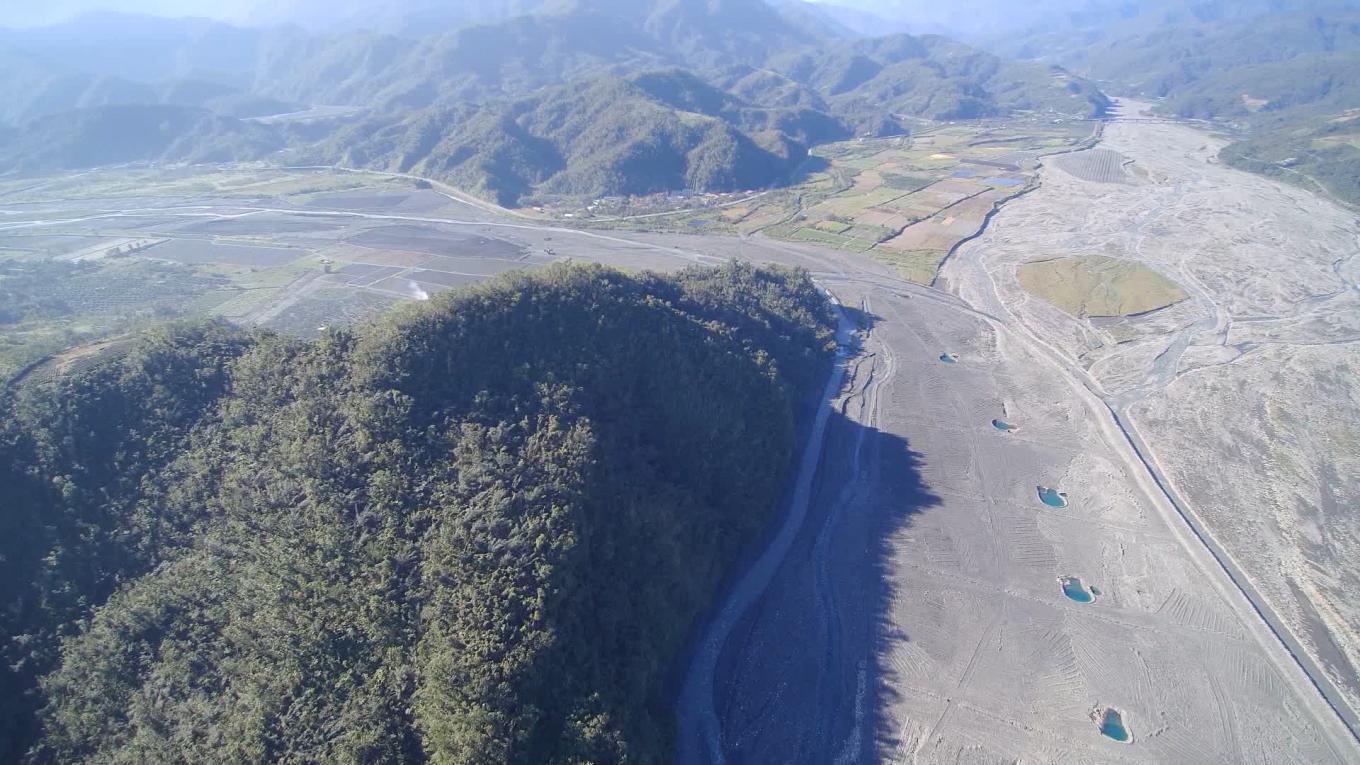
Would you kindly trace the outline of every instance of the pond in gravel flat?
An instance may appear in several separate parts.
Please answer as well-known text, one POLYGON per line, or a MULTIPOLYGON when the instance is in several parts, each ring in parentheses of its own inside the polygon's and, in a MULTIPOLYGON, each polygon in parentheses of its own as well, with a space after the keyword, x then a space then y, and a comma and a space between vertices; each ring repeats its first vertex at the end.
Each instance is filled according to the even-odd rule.
POLYGON ((1064 508, 1068 506, 1067 494, 1051 487, 1038 486, 1038 491, 1039 497, 1044 504, 1056 508, 1064 508))
POLYGON ((956 354, 950 353, 944 353, 939 356, 939 360, 944 363, 951 364, 957 363, 959 358, 956 354))
POLYGON ((1091 603, 1094 599, 1094 587, 1089 591, 1084 587, 1080 579, 1076 577, 1064 577, 1060 580, 1062 585, 1062 590, 1065 596, 1074 601, 1080 603, 1091 603))
POLYGON ((994 419, 992 422, 992 426, 997 430, 1004 432, 1011 432, 1017 430, 1017 426, 1000 419, 994 419))
POLYGON ((1131 736, 1123 722, 1122 717, 1118 711, 1113 709, 1105 709, 1101 725, 1101 733, 1107 737, 1125 744, 1131 740, 1131 736))

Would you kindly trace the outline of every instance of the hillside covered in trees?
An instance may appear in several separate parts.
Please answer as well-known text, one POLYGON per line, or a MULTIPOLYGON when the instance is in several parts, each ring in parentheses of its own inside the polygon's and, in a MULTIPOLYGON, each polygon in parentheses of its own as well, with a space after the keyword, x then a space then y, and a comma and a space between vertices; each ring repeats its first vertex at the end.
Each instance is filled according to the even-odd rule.
POLYGON ((445 181, 504 205, 527 205, 557 197, 634 195, 673 190, 732 191, 773 186, 788 181, 816 144, 857 135, 900 135, 914 119, 947 120, 999 117, 1022 112, 1061 118, 1100 114, 1109 103, 1094 85, 1039 63, 1010 61, 944 38, 900 35, 861 41, 804 2, 753 0, 504 0, 468 5, 458 14, 443 4, 412 0, 382 4, 389 22, 308 31, 292 26, 239 27, 214 21, 100 14, 37 29, 0 30, 0 59, 14 74, 0 88, 0 173, 34 174, 123 163, 230 162, 244 159, 409 172, 445 181))
POLYGON ((1297 0, 1282 3, 1265 0, 1213 1, 1189 4, 1155 0, 1143 0, 1121 8, 1119 13, 1090 15, 1074 30, 1052 29, 1016 35, 996 48, 1013 56, 1042 58, 1102 83, 1112 93, 1157 100, 1153 109, 1168 116, 1212 121, 1236 139, 1220 155, 1225 163, 1325 192, 1338 199, 1360 205, 1360 183, 1355 172, 1360 165, 1360 131, 1355 124, 1360 97, 1360 5, 1352 0, 1297 0))
POLYGON ((721 578, 774 511, 792 463, 797 405, 817 388, 833 343, 831 310, 805 273, 737 266, 660 276, 565 265, 446 295, 358 331, 333 331, 310 343, 213 324, 167 327, 79 370, 39 370, 4 393, 0 435, 0 480, 6 488, 0 514, 1 650, 0 760, 47 763, 254 762, 396 763, 663 762, 671 755, 668 672, 721 578))

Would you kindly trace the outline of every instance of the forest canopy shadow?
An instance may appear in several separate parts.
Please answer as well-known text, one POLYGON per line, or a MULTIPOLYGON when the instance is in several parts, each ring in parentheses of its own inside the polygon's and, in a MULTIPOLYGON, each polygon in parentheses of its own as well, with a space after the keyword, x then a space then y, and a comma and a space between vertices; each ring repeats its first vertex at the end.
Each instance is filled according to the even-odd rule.
POLYGON ((911 449, 906 439, 880 433, 881 446, 880 463, 882 467, 877 488, 880 497, 876 531, 871 536, 869 561, 875 586, 872 620, 872 640, 868 655, 872 656, 873 690, 871 721, 873 734, 865 739, 860 761, 876 762, 880 753, 897 750, 899 733, 889 712, 891 706, 899 697, 897 689, 902 688, 897 672, 888 660, 895 646, 910 641, 909 626, 894 619, 891 609, 900 585, 895 583, 892 568, 894 543, 918 514, 940 505, 941 499, 929 490, 921 473, 924 455, 911 449))
POLYGON ((793 186, 803 183, 816 173, 824 171, 831 166, 830 161, 824 157, 814 155, 810 155, 792 171, 787 178, 784 185, 793 186))
POLYGON ((890 671, 883 660, 896 642, 908 639, 904 629, 890 623, 892 543, 916 515, 940 504, 921 475, 922 454, 913 451, 905 438, 857 422, 836 407, 830 414, 811 504, 796 537, 767 590, 732 629, 718 664, 714 689, 716 711, 722 722, 723 749, 733 763, 831 763, 858 749, 860 762, 874 761, 875 747, 884 734, 890 698, 879 691, 890 671))

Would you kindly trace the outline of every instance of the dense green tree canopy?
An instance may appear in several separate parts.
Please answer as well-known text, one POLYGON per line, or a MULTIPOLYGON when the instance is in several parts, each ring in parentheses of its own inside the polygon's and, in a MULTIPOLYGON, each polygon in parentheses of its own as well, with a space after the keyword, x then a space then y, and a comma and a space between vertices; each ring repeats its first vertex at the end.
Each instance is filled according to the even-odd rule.
POLYGON ((5 579, 24 583, 4 612, 7 657, 25 668, 8 677, 10 732, 33 741, 32 762, 258 762, 393 763, 660 762, 671 747, 668 672, 723 574, 769 519, 792 461, 795 403, 815 388, 832 342, 829 307, 804 273, 730 267, 634 277, 599 267, 560 266, 441 297, 373 326, 304 343, 215 326, 169 329, 77 374, 26 384, 9 399, 0 445, 15 491, 6 496, 5 579))

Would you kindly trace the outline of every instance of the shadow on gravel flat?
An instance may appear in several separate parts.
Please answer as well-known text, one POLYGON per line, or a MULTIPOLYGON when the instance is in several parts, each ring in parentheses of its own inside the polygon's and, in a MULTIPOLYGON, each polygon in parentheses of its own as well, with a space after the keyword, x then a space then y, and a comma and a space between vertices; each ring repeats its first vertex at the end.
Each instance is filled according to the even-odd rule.
MULTIPOLYGON (((836 765, 873 762, 895 736, 886 710, 893 699, 886 694, 892 671, 883 661, 897 643, 908 640, 909 626, 891 623, 891 540, 900 536, 916 514, 940 504, 921 478, 922 458, 902 436, 863 425, 836 408, 830 413, 808 513, 768 587, 751 608, 734 624, 718 657, 713 686, 713 708, 718 717, 724 761, 732 765, 836 765)), ((842 310, 862 330, 872 330, 879 317, 849 304, 842 310)), ((709 762, 706 745, 680 748, 688 753, 682 765, 709 762)), ((857 342, 846 351, 863 364, 857 342)), ((763 551, 768 537, 754 547, 763 551)), ((911 376, 909 367, 898 374, 911 376)))
POLYGON ((891 576, 892 543, 911 523, 914 515, 939 505, 940 499, 925 485, 920 470, 924 455, 911 450, 907 440, 893 435, 882 435, 880 449, 879 511, 876 530, 871 534, 870 559, 875 585, 872 622, 874 630, 870 649, 872 678, 869 687, 872 693, 871 734, 867 735, 858 759, 850 762, 869 763, 878 762, 880 753, 897 751, 900 732, 887 711, 897 695, 893 689, 905 687, 897 681, 896 671, 886 663, 894 645, 910 641, 910 624, 895 623, 890 610, 895 592, 891 576))
POLYGON ((895 641, 907 640, 906 626, 890 624, 889 541, 911 523, 912 517, 940 501, 923 484, 919 469, 922 457, 901 437, 862 425, 836 411, 832 413, 812 507, 799 535, 765 594, 734 628, 718 664, 715 705, 723 728, 723 745, 728 763, 805 763, 809 765, 876 762, 876 749, 885 742, 887 699, 881 690, 889 670, 881 661, 895 641), (855 469, 854 452, 860 450, 859 469, 855 469))
MULTIPOLYGON (((859 307, 844 305, 841 308, 843 314, 852 322, 864 332, 872 332, 880 317, 859 307)), ((849 345, 850 353, 858 353, 861 347, 860 339, 856 337, 849 345)))

